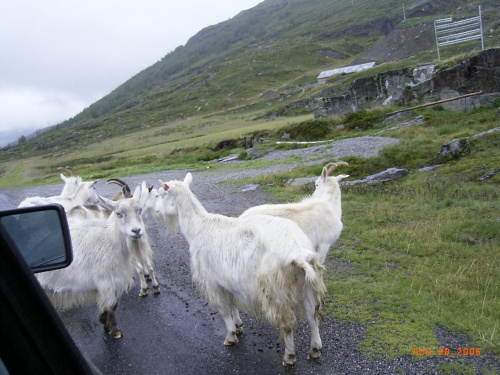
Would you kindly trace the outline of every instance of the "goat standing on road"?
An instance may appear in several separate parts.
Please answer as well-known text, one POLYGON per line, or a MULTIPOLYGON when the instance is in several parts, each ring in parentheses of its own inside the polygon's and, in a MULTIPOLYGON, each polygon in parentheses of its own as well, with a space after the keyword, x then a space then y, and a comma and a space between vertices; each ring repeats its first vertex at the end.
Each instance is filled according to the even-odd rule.
POLYGON ((337 241, 341 234, 343 228, 342 217, 340 181, 350 176, 343 174, 336 176, 329 176, 339 165, 349 165, 342 161, 335 163, 330 163, 323 168, 321 175, 316 181, 316 189, 312 196, 304 199, 297 203, 277 204, 270 204, 252 207, 245 211, 239 218, 247 218, 254 215, 263 214, 287 218, 298 224, 311 241, 318 255, 320 261, 323 265, 331 245, 337 241))
POLYGON ((115 313, 116 306, 120 296, 133 285, 134 270, 129 242, 138 241, 143 235, 145 231, 141 215, 142 207, 139 203, 141 192, 138 186, 133 198, 125 199, 115 202, 99 196, 100 203, 112 211, 107 221, 99 220, 69 221, 73 252, 73 262, 67 268, 36 274, 37 278, 56 308, 63 310, 93 303, 97 303, 100 321, 106 332, 110 332, 113 338, 120 338, 122 333, 116 322, 115 313))
POLYGON ((79 186, 82 181, 83 181, 81 177, 77 175, 73 168, 68 166, 66 167, 59 167, 57 171, 61 171, 60 177, 65 183, 62 191, 60 195, 62 197, 71 197, 75 193, 79 186), (62 172, 66 172, 69 176, 67 178, 62 172))
POLYGON ((191 269, 193 281, 205 299, 219 311, 225 323, 227 332, 224 345, 233 345, 238 341, 237 334, 242 333, 242 323, 237 307, 264 319, 273 325, 280 327, 285 347, 283 366, 295 365, 296 351, 293 336, 296 320, 294 309, 300 303, 311 329, 311 346, 307 357, 313 359, 320 358, 322 345, 319 333, 318 321, 325 291, 322 276, 322 267, 319 263, 311 243, 297 225, 290 220, 266 215, 257 215, 243 219, 208 213, 189 188, 193 176, 188 172, 184 181, 171 181, 163 184, 159 191, 163 205, 162 211, 166 215, 177 219, 182 233, 188 242, 191 259, 191 269))
MULTIPOLYGON (((160 294, 160 287, 155 275, 153 264, 153 253, 146 230, 140 239, 128 242, 133 256, 132 260, 137 273, 139 277, 140 287, 139 297, 143 297, 148 295, 148 287, 147 280, 151 281, 154 294, 160 294)), ((96 219, 106 220, 113 212, 103 205, 92 205, 90 206, 76 206, 67 212, 68 222, 83 221, 91 219, 96 219)), ((149 208, 153 210, 156 204, 156 200, 159 199, 158 191, 152 187, 147 187, 145 180, 140 186, 141 191, 139 203, 141 205, 143 215, 149 208)), ((117 184, 122 187, 122 191, 113 198, 113 201, 118 201, 127 198, 132 198, 133 196, 129 187, 125 182, 119 179, 109 179, 107 184, 112 183, 117 184)))

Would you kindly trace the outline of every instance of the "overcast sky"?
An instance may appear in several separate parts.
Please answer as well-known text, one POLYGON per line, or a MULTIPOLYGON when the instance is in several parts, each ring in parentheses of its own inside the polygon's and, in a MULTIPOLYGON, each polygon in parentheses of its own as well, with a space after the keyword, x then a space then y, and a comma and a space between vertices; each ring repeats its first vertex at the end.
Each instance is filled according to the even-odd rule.
POLYGON ((141 0, 1 0, 0 5, 0 146, 38 129, 59 123, 74 116, 136 74, 155 63, 178 46, 185 44, 189 38, 205 27, 228 20, 243 10, 251 8, 264 0, 141 0))

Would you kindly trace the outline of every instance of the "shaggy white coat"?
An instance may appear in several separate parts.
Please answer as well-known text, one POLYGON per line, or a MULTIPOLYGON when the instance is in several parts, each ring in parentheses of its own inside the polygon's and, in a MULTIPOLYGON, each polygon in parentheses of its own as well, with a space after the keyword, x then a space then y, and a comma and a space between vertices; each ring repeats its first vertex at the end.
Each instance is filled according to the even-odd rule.
MULTIPOLYGON (((128 240, 128 245, 132 254, 132 261, 135 269, 139 277, 140 287, 139 297, 143 297, 148 295, 148 287, 147 278, 151 280, 154 294, 160 293, 160 287, 155 275, 153 264, 153 252, 146 230, 142 236, 139 240, 128 240)), ((93 205, 89 206, 75 206, 67 212, 68 221, 73 223, 79 221, 94 220, 98 219, 105 220, 109 217, 112 211, 101 205, 93 205)), ((140 196, 139 203, 142 208, 143 215, 148 210, 153 210, 156 205, 156 200, 160 198, 157 190, 147 186, 145 180, 140 186, 140 196)), ((124 199, 124 195, 122 193, 119 198, 114 197, 112 201, 118 201, 124 199)), ((132 197, 131 192, 127 197, 132 197)))
POLYGON ((322 278, 322 271, 311 243, 297 225, 289 220, 265 215, 253 216, 246 219, 227 217, 223 215, 208 213, 189 188, 192 177, 189 172, 184 181, 169 181, 159 191, 163 204, 162 211, 166 216, 177 220, 181 231, 188 243, 191 256, 191 268, 193 281, 204 298, 220 312, 226 325, 227 334, 224 344, 233 345, 238 341, 236 335, 241 332, 242 323, 238 313, 237 307, 264 319, 273 325, 280 327, 285 345, 284 365, 293 365, 295 361, 295 346, 293 340, 293 333, 296 320, 294 310, 299 302, 304 311, 311 328, 311 348, 309 352, 309 358, 319 358, 321 351, 321 340, 319 335, 318 320, 325 290, 322 278))
POLYGON ((107 221, 97 220, 75 221, 69 222, 73 251, 73 262, 66 268, 37 274, 36 277, 56 308, 63 310, 85 305, 97 303, 101 321, 104 325, 105 329, 110 331, 115 338, 121 337, 121 333, 114 319, 114 310, 121 295, 133 285, 133 277, 134 271, 131 252, 128 241, 138 241, 145 232, 141 214, 142 209, 137 198, 125 199, 119 202, 115 202, 100 197, 101 203, 113 211, 107 221))

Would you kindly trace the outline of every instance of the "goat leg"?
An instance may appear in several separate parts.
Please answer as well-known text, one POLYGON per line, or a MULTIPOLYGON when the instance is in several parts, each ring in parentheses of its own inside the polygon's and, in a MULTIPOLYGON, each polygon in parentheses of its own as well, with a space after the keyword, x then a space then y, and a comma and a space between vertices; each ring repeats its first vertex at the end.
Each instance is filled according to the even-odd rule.
POLYGON ((230 299, 230 310, 232 314, 232 318, 236 328, 236 335, 241 335, 243 332, 243 323, 240 316, 238 308, 233 296, 231 296, 230 299))
POLYGON ((154 270, 151 264, 148 264, 147 267, 148 271, 148 275, 145 275, 147 279, 151 281, 153 289, 153 293, 155 294, 159 294, 160 292, 160 288, 159 284, 156 279, 155 275, 154 270))
POLYGON ((117 339, 122 337, 122 333, 120 329, 117 324, 116 320, 115 311, 117 306, 116 304, 110 309, 106 309, 100 314, 99 319, 106 333, 109 333, 113 338, 117 339))
POLYGON ((237 331, 236 326, 232 318, 230 313, 230 309, 227 307, 222 307, 218 309, 224 321, 226 328, 226 333, 227 331, 226 337, 224 343, 224 345, 229 346, 235 345, 238 341, 237 335, 236 333, 237 331))
POLYGON ((281 333, 282 339, 284 343, 285 349, 285 353, 283 359, 283 367, 287 367, 295 365, 296 359, 296 350, 294 342, 293 334, 294 330, 293 327, 288 327, 286 326, 281 328, 281 333))
POLYGON ((321 316, 320 306, 316 302, 312 290, 306 286, 304 290, 304 296, 303 305, 304 309, 310 329, 311 333, 311 344, 310 349, 308 353, 308 359, 312 360, 320 358, 322 349, 322 342, 320 337, 319 328, 319 319, 321 316))
POLYGON ((115 313, 115 312, 117 305, 115 304, 112 308, 111 310, 108 310, 107 323, 108 326, 110 331, 111 336, 116 339, 122 337, 122 333, 120 329, 117 324, 115 313))
POLYGON ((137 273, 139 277, 140 285, 140 290, 139 297, 143 297, 148 295, 148 287, 144 273, 142 264, 139 262, 134 262, 134 265, 137 273))

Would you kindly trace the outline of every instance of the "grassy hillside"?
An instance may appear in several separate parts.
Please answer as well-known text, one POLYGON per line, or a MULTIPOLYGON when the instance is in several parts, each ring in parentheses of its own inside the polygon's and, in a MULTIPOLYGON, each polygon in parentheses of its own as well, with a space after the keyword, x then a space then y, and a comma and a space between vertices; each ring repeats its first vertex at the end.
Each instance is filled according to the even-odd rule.
MULTIPOLYGON (((266 0, 254 8, 242 12, 230 20, 203 29, 186 43, 167 54, 164 58, 136 75, 81 113, 35 138, 16 146, 5 148, 0 155, 0 161, 17 160, 43 155, 64 155, 98 143, 133 134, 148 133, 153 129, 164 132, 178 133, 184 124, 201 118, 206 122, 218 121, 234 128, 233 119, 240 116, 250 121, 263 117, 268 113, 280 113, 279 108, 289 103, 318 96, 333 85, 344 83, 331 81, 328 88, 316 85, 316 77, 323 70, 373 60, 383 64, 378 69, 389 69, 399 66, 411 66, 417 63, 436 59, 433 35, 420 34, 421 25, 431 25, 435 18, 450 15, 459 18, 477 14, 477 5, 457 0, 420 1, 407 5, 405 22, 400 1, 391 0, 368 0, 340 1, 322 0, 306 1, 266 0), (273 89, 280 96, 269 100, 261 95, 273 89), (408 50, 403 47, 409 39, 415 41, 408 50), (386 47, 405 52, 388 54, 386 47)), ((482 2, 484 20, 488 31, 487 48, 500 44, 500 16, 494 0, 482 2)), ((454 53, 478 48, 478 43, 458 46, 454 53)))

